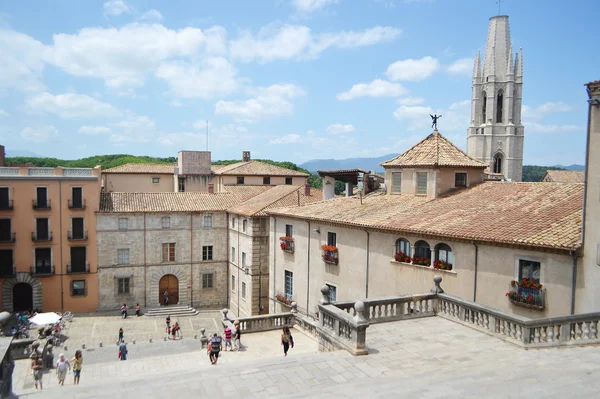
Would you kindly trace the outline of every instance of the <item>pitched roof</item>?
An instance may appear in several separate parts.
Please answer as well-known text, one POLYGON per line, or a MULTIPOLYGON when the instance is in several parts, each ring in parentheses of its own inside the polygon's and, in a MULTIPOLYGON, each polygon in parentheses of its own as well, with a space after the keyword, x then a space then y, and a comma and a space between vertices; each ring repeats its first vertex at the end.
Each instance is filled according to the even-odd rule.
MULTIPOLYGON (((155 164, 133 163, 129 163, 123 165, 103 170, 102 173, 111 173, 134 174, 174 174, 175 170, 178 166, 178 164, 155 164)), ((214 172, 222 167, 221 165, 211 165, 211 170, 214 172)))
POLYGON ((384 167, 463 167, 485 168, 489 166, 485 163, 471 157, 461 150, 436 130, 411 148, 392 160, 387 161, 380 163, 384 167))
POLYGON ((579 248, 581 238, 581 215, 583 195, 583 184, 486 182, 438 199, 426 199, 421 197, 384 195, 364 198, 362 206, 358 198, 346 198, 320 202, 302 207, 272 210, 271 214, 352 226, 361 226, 407 234, 424 235, 488 242, 567 250, 579 248))
POLYGON ((546 174, 542 179, 543 182, 572 183, 584 183, 585 171, 567 170, 547 170, 546 174))
POLYGON ((250 175, 267 176, 297 176, 308 177, 309 174, 273 165, 258 161, 253 160, 246 162, 240 162, 233 164, 224 166, 213 172, 217 175, 227 175, 246 176, 250 175))
POLYGON ((248 199, 264 190, 265 186, 255 186, 255 189, 238 190, 234 192, 228 192, 212 194, 196 192, 188 192, 180 193, 170 192, 148 193, 126 193, 120 192, 102 193, 99 213, 166 213, 189 212, 222 211, 248 199))
POLYGON ((322 201, 322 190, 311 188, 311 196, 304 196, 304 186, 283 185, 273 186, 273 187, 254 197, 229 209, 229 212, 247 216, 265 216, 267 210, 280 207, 291 206, 301 206, 313 202, 322 201))

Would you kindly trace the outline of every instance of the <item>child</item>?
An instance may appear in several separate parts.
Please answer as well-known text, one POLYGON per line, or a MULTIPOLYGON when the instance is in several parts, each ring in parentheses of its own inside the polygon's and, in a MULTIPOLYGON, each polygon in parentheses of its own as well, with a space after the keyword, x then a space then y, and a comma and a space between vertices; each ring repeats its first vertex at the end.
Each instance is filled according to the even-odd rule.
POLYGON ((232 340, 231 342, 232 336, 232 332, 230 328, 228 327, 226 327, 224 331, 225 341, 225 352, 229 346, 229 351, 232 351, 232 340))
POLYGON ((172 334, 172 339, 175 340, 176 340, 177 327, 177 323, 171 330, 172 334))

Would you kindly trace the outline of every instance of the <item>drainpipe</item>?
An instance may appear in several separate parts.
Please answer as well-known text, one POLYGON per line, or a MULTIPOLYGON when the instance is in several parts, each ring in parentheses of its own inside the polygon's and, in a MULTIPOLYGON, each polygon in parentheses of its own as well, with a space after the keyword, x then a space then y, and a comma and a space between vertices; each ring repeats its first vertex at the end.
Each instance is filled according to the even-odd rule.
MULTIPOLYGON (((144 219, 143 240, 143 251, 144 273, 144 307, 147 307, 147 269, 146 238, 146 213, 144 213, 144 219)), ((160 296, 160 291, 159 294, 160 296)))
POLYGON ((586 152, 586 160, 584 174, 584 188, 582 208, 582 216, 581 239, 581 245, 583 249, 585 239, 585 234, 586 212, 586 203, 588 184, 588 173, 590 157, 589 144, 590 146, 591 124, 591 118, 592 108, 591 103, 588 108, 588 124, 587 129, 586 152))
POLYGON ((311 233, 310 235, 311 230, 310 221, 307 221, 308 225, 308 232, 307 236, 308 240, 307 251, 307 290, 306 309, 307 315, 310 314, 309 308, 310 288, 310 255, 311 233))
POLYGON ((366 281, 365 288, 366 292, 365 294, 365 298, 368 298, 369 288, 369 258, 370 238, 370 233, 365 228, 364 232, 365 231, 367 235, 366 256, 366 281))
POLYGON ((470 242, 474 245, 475 249, 474 269, 474 273, 473 294, 473 302, 476 302, 477 287, 477 283, 478 263, 478 247, 477 243, 473 240, 470 242))
POLYGON ((571 315, 575 314, 575 310, 576 290, 577 266, 577 258, 576 251, 572 250, 569 252, 573 259, 572 270, 572 274, 571 297, 571 304, 570 313, 571 315))
MULTIPOLYGON (((237 233, 237 237, 238 259, 238 268, 237 266, 238 277, 236 282, 237 288, 236 286, 237 296, 237 314, 238 318, 241 317, 240 306, 240 289, 241 285, 240 278, 240 264, 242 260, 242 253, 240 249, 240 229, 239 225, 240 219, 238 215, 237 233)), ((243 268, 243 263, 242 266, 243 268)))
MULTIPOLYGON (((272 216, 274 221, 273 228, 274 232, 273 237, 273 287, 273 295, 275 295, 276 287, 276 278, 277 274, 276 269, 276 252, 277 254, 276 247, 276 228, 277 224, 276 217, 272 216)), ((276 303, 277 302, 273 301, 273 313, 276 313, 276 303)))
POLYGON ((59 220, 60 242, 60 273, 61 295, 61 312, 64 312, 64 287, 63 256, 63 245, 62 212, 62 183, 59 179, 59 220))
POLYGON ((190 213, 190 287, 191 285, 190 292, 190 307, 193 307, 193 215, 191 211, 190 213))
POLYGON ((230 265, 231 260, 230 256, 229 231, 230 222, 229 218, 229 214, 226 210, 225 212, 226 220, 226 247, 227 253, 226 257, 227 261, 226 282, 226 287, 228 287, 227 292, 227 300, 226 298, 227 307, 230 308, 230 290, 229 283, 230 277, 229 279, 230 265))

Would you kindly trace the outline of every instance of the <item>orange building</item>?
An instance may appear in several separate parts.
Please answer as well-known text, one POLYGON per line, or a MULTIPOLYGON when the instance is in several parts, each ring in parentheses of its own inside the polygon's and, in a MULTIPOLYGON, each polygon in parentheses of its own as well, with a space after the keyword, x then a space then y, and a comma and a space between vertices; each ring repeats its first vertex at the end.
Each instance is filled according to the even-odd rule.
POLYGON ((7 311, 29 310, 50 311, 94 312, 97 307, 98 290, 97 275, 96 214, 98 210, 101 189, 100 168, 74 168, 0 167, 0 284, 2 288, 1 307, 7 311))

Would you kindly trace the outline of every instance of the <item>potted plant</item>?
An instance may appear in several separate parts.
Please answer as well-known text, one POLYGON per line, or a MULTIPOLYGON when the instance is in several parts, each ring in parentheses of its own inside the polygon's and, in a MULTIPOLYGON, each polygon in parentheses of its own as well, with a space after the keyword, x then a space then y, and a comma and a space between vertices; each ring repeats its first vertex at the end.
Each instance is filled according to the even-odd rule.
POLYGON ((445 261, 439 260, 438 260, 434 262, 433 266, 435 269, 444 270, 452 270, 453 265, 452 264, 445 261))
POLYGON ((521 280, 512 280, 509 286, 509 290, 506 294, 510 302, 516 305, 537 309, 543 309, 545 306, 545 290, 542 284, 535 280, 525 278, 521 280))
POLYGON ((275 295, 275 299, 279 302, 287 306, 291 306, 291 305, 293 301, 290 299, 288 299, 286 295, 280 293, 276 293, 275 295))
POLYGON ((337 265, 338 263, 338 250, 336 246, 329 245, 324 245, 320 246, 323 251, 322 259, 327 263, 337 265))
POLYGON ((395 261, 399 262, 410 263, 412 262, 412 259, 408 256, 407 256, 401 251, 394 253, 394 257, 395 261))
POLYGON ((293 253, 294 251, 294 240, 292 237, 288 236, 284 236, 280 237, 280 246, 282 250, 288 252, 293 253))
POLYGON ((431 260, 428 258, 420 258, 416 257, 414 258, 413 259, 413 263, 414 265, 429 266, 431 265, 431 260))

